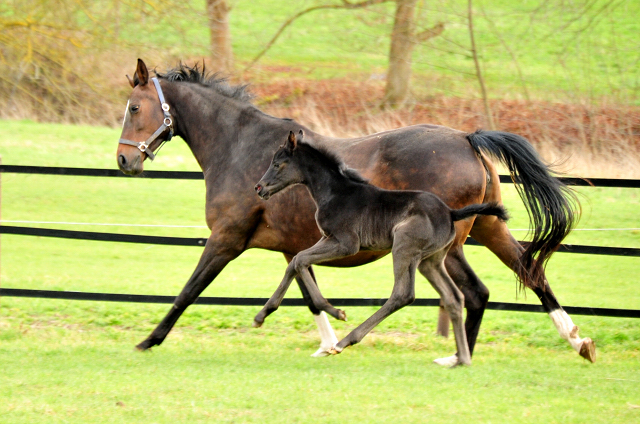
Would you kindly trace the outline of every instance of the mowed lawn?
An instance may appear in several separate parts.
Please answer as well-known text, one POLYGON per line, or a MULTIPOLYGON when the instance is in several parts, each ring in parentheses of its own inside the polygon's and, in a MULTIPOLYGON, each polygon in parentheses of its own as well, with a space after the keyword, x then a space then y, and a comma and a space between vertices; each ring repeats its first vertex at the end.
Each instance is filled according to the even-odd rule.
MULTIPOLYGON (((454 341, 435 336, 436 308, 408 307, 390 317, 362 342, 333 358, 310 358, 319 343, 313 320, 305 308, 281 308, 258 330, 250 326, 258 307, 191 306, 163 344, 144 354, 133 349, 163 317, 170 305, 71 301, 3 297, 0 302, 0 423, 105 422, 323 422, 327 421, 404 422, 640 422, 640 320, 573 316, 583 336, 592 337, 598 343, 598 363, 590 364, 581 359, 560 337, 545 314, 487 311, 471 368, 441 369, 430 361, 454 353, 454 341)), ((2 174, 2 224, 95 231, 204 237, 204 184, 200 181, 184 181, 2 174), (133 227, 125 225, 142 223, 177 227, 133 227)), ((92 242, 21 236, 1 235, 1 287, 16 288, 177 295, 194 268, 202 248, 92 242)), ((119 130, 101 128, 0 121, 0 155, 4 164, 114 168, 119 130)), ((564 305, 639 309, 637 258, 557 254, 547 267, 550 284, 564 305)), ((580 188, 584 213, 578 230, 567 241, 576 244, 640 247, 637 214, 640 190, 580 188)), ((268 297, 281 279, 285 262, 279 253, 251 250, 233 261, 203 295, 268 297)), ((317 268, 319 283, 326 297, 387 297, 392 285, 390 257, 355 269, 317 268)), ((514 276, 485 248, 467 247, 468 260, 492 292, 491 301, 538 303, 534 294, 517 294, 514 276)), ((168 144, 148 169, 197 170, 197 166, 180 138, 168 144)), ((505 202, 513 217, 510 226, 518 238, 526 237, 527 217, 512 187, 504 184, 505 202)), ((347 307, 348 323, 332 321, 339 336, 345 335, 376 309, 347 307)), ((419 277, 417 297, 434 298, 436 293, 419 277)), ((295 287, 287 296, 300 297, 295 287)))

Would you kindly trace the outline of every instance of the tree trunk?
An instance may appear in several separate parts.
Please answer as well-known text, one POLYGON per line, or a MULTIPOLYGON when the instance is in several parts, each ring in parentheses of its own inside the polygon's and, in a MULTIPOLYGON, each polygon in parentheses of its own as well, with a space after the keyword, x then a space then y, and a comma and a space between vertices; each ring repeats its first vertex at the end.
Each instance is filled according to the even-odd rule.
POLYGON ((396 0, 396 10, 391 40, 387 78, 383 103, 389 106, 395 106, 400 105, 405 102, 409 92, 409 82, 411 74, 411 67, 412 55, 415 45, 413 37, 414 31, 414 13, 417 0, 396 0))
POLYGON ((220 72, 231 73, 233 65, 233 57, 228 17, 230 9, 226 0, 207 0, 207 11, 209 24, 211 45, 211 66, 215 72, 220 72))

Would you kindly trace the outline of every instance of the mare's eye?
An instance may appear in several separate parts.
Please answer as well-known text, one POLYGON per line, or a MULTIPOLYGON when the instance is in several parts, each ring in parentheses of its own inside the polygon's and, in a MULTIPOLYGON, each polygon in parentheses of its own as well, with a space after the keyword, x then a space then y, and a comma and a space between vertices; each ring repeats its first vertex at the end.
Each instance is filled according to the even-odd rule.
POLYGON ((131 113, 135 113, 139 111, 140 107, 139 105, 132 105, 130 108, 131 113))
POLYGON ((278 163, 274 163, 273 166, 274 169, 278 169, 280 166, 280 164, 278 163))

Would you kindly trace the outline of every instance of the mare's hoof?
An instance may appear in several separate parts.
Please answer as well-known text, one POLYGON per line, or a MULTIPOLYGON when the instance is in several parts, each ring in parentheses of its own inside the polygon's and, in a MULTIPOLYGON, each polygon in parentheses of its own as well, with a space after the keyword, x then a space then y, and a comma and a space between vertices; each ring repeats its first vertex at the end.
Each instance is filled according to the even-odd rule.
POLYGON ((144 352, 151 351, 151 347, 147 347, 144 342, 141 343, 135 346, 135 351, 144 352))
POLYGON ((433 362, 438 365, 445 367, 453 367, 459 364, 457 355, 453 355, 449 357, 435 359, 433 362))
POLYGON ((255 328, 259 328, 261 327, 263 323, 261 322, 257 322, 259 321, 254 320, 252 324, 252 327, 255 328))
POLYGON ((335 345, 329 349, 328 353, 331 355, 335 355, 340 354, 343 350, 343 348, 338 347, 337 344, 335 345))
POLYGON ((587 337, 583 341, 579 354, 584 358, 588 360, 592 363, 596 363, 596 347, 595 342, 591 339, 587 337))

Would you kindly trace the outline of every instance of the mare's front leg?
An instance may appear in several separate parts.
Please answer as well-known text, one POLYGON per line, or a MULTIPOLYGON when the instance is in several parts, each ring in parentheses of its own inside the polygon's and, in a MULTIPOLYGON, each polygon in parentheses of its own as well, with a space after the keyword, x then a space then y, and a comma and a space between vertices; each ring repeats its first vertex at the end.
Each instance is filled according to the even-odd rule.
POLYGON ((242 251, 242 247, 228 242, 229 238, 229 234, 223 235, 212 233, 206 244, 197 266, 187 283, 175 300, 173 305, 168 313, 164 318, 147 338, 136 346, 137 349, 143 351, 162 343, 179 318, 189 305, 193 303, 202 292, 213 280, 231 260, 235 259, 242 251))

